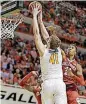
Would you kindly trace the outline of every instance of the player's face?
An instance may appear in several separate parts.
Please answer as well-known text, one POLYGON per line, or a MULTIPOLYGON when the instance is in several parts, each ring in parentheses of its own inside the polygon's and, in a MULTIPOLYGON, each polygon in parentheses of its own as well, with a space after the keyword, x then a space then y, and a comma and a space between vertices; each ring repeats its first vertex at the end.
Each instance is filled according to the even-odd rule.
POLYGON ((75 55, 76 53, 76 47, 72 45, 71 44, 68 48, 68 54, 71 55, 75 55))
POLYGON ((55 35, 51 35, 53 36, 50 36, 49 41, 48 39, 47 44, 48 48, 54 49, 58 47, 59 47, 59 46, 61 42, 59 38, 55 35))

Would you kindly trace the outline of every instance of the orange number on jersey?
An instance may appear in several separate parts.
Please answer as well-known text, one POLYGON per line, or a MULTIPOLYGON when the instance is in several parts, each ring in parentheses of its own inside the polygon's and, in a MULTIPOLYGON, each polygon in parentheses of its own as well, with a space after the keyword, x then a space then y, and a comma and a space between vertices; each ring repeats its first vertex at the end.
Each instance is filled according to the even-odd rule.
POLYGON ((59 63, 58 60, 58 53, 52 53, 50 57, 49 62, 53 64, 58 64, 59 63))

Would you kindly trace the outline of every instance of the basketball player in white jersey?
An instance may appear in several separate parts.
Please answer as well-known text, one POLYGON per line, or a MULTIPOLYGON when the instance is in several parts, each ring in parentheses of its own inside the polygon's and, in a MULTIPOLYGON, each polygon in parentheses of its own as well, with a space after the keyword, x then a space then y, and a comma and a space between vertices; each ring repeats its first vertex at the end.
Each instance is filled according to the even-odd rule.
POLYGON ((33 30, 35 42, 37 48, 40 55, 40 62, 41 66, 42 78, 43 81, 42 86, 42 99, 44 104, 67 104, 66 89, 66 87, 63 81, 62 64, 62 55, 60 47, 61 42, 59 38, 55 35, 50 36, 48 40, 48 47, 46 48, 44 44, 42 42, 40 35, 37 19, 37 17, 40 11, 39 6, 40 6, 38 2, 34 2, 30 7, 32 8, 33 20, 33 30))

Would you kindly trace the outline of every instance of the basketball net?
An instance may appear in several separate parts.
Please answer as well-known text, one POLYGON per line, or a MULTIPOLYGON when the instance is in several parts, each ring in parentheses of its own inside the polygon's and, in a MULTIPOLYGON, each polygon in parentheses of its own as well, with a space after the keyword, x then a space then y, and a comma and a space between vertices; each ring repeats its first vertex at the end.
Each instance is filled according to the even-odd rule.
POLYGON ((17 14, 10 14, 10 15, 6 17, 2 17, 1 20, 1 39, 5 39, 12 38, 13 40, 14 36, 14 31, 19 24, 23 21, 23 16, 19 13, 15 13, 17 14))

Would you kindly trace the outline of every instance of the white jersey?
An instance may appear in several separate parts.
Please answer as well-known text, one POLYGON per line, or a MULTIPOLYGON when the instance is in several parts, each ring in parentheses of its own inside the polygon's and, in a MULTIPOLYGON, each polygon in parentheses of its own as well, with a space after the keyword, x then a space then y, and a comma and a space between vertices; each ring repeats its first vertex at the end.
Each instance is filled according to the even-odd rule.
POLYGON ((46 49, 44 54, 43 57, 40 57, 41 70, 42 74, 42 78, 43 80, 57 78, 55 79, 59 79, 59 78, 63 80, 62 64, 62 58, 61 49, 59 48, 58 47, 56 52, 53 52, 53 50, 47 49, 46 49))

